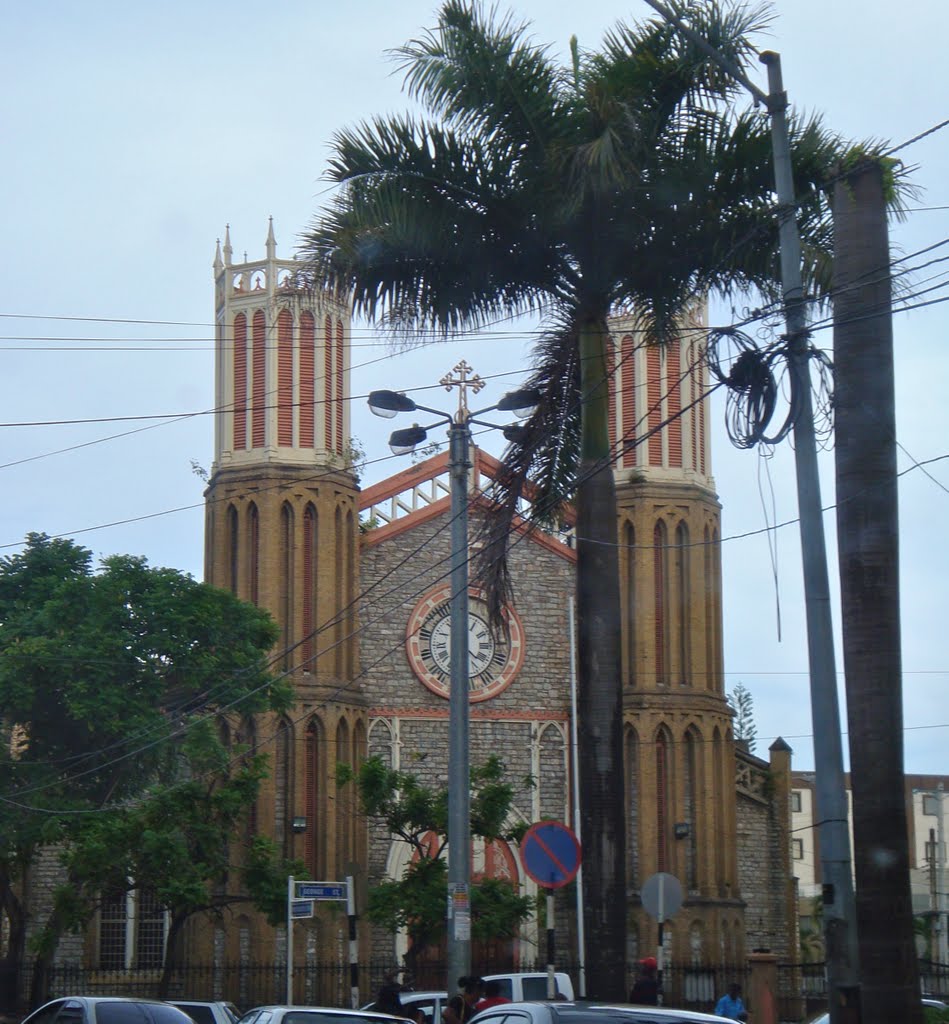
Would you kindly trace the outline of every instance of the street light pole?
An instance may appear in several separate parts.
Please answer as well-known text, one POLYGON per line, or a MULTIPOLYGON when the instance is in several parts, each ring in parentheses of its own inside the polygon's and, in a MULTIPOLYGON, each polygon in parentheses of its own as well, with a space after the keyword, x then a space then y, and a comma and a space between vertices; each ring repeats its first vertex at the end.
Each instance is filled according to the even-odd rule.
POLYGON ((449 432, 449 463, 451 510, 451 594, 448 789, 448 836, 449 844, 447 921, 448 927, 448 992, 452 991, 459 978, 470 974, 470 879, 471 857, 470 817, 468 595, 468 486, 470 436, 466 410, 462 407, 451 424, 449 432))
POLYGON ((497 404, 471 413, 468 406, 468 393, 477 394, 486 385, 463 359, 439 382, 447 391, 458 388, 458 410, 453 414, 419 405, 403 393, 381 390, 370 393, 369 404, 372 413, 389 419, 401 412, 426 411, 441 418, 429 427, 414 426, 391 433, 390 448, 396 454, 405 454, 425 441, 429 428, 449 423, 449 464, 451 512, 450 605, 448 799, 448 896, 446 913, 448 965, 447 991, 452 991, 459 978, 471 974, 471 913, 470 890, 471 860, 469 716, 468 523, 471 423, 503 430, 505 437, 512 441, 523 427, 503 426, 476 419, 480 414, 497 409, 523 419, 541 399, 536 389, 523 389, 505 394, 497 404))

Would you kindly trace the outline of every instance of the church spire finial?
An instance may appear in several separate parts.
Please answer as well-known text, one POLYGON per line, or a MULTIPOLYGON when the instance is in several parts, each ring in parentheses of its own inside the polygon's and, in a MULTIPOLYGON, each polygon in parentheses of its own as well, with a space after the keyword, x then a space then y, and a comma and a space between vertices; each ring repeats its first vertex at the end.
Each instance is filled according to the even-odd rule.
POLYGON ((223 265, 221 253, 221 246, 220 237, 216 241, 216 246, 213 267, 215 274, 220 273, 223 268, 223 265))
POLYGON ((266 243, 266 248, 267 258, 271 260, 275 259, 276 251, 276 242, 273 227, 273 219, 271 215, 269 219, 269 225, 266 243))
POLYGON ((226 228, 223 253, 225 266, 230 266, 232 261, 232 256, 233 252, 230 237, 229 224, 227 224, 226 228))

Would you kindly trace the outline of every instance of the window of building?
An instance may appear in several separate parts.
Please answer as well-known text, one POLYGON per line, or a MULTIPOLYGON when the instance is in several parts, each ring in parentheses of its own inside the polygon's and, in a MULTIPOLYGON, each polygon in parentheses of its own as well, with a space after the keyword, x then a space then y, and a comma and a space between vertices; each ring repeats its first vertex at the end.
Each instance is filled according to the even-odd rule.
POLYGON ((99 918, 99 965, 101 969, 159 968, 163 965, 168 922, 168 913, 159 904, 153 892, 144 889, 131 891, 117 890, 103 895, 99 918))
POLYGON ((791 790, 791 809, 792 813, 797 813, 801 812, 802 806, 802 801, 801 792, 797 790, 791 790))
POLYGON ((939 810, 939 798, 934 794, 924 794, 922 796, 922 814, 929 816, 938 816, 939 810))
POLYGON ((803 840, 799 839, 792 839, 792 856, 794 860, 803 860, 804 855, 803 848, 803 840))

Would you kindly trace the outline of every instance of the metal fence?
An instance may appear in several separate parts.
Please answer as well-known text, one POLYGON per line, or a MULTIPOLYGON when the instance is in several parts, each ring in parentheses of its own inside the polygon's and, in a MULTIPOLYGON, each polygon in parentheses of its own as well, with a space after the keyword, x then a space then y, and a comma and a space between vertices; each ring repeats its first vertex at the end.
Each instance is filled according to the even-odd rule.
MULTIPOLYGON (((166 999, 228 1000, 243 1010, 266 1003, 283 1003, 286 998, 286 968, 284 963, 258 965, 243 963, 216 965, 187 963, 175 968, 170 977, 166 999)), ((731 982, 738 982, 748 992, 750 973, 748 964, 704 966, 668 965, 663 975, 663 1000, 667 1006, 709 1012, 731 982)), ((115 994, 153 998, 161 996, 161 970, 99 970, 76 964, 60 964, 50 974, 50 998, 74 994, 97 995, 115 994)), ((779 1016, 782 1022, 800 1022, 827 1006, 827 994, 824 964, 777 964, 779 1016)), ((351 997, 349 966, 334 960, 297 965, 294 974, 294 1001, 303 1005, 349 1006, 351 997)), ((923 993, 930 996, 949 997, 949 965, 920 961, 923 993)), ((388 960, 359 965, 360 1003, 371 1002, 392 962, 388 960)), ((12 994, 19 1005, 0 1006, 0 1012, 24 1008, 30 992, 31 968, 27 964, 16 978, 8 978, 0 990, 12 994)), ((443 989, 446 964, 426 961, 413 981, 416 990, 443 989)), ((557 969, 568 972, 578 982, 578 964, 557 963, 557 969)), ((546 964, 520 963, 519 971, 546 970, 546 964)), ((481 973, 493 973, 492 964, 479 965, 481 973)), ((633 980, 631 974, 626 980, 627 988, 633 980)))

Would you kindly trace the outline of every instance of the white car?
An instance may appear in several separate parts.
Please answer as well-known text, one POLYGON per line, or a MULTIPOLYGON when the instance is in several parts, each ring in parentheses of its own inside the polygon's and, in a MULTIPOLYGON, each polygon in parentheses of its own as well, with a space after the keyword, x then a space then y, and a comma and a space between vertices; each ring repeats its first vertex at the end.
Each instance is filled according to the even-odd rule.
POLYGON ((240 1018, 239 1024, 389 1024, 402 1019, 386 1014, 348 1009, 304 1006, 271 1005, 258 1007, 249 1011, 240 1018))
POLYGON ((491 1007, 476 1014, 472 1019, 472 1023, 483 1024, 727 1024, 735 1024, 731 1020, 710 1014, 662 1007, 601 1004, 592 1002, 547 1001, 543 1002, 514 1002, 491 1007))
POLYGON ((240 1016, 232 1002, 220 1001, 183 1000, 168 1000, 168 1002, 185 1012, 197 1024, 235 1024, 240 1016))
POLYGON ((117 997, 70 996, 53 1000, 38 1008, 25 1018, 22 1024, 194 1024, 189 1016, 169 1003, 144 999, 117 997))
MULTIPOLYGON (((924 997, 921 1001, 923 1007, 928 1007, 942 1010, 947 1008, 947 1004, 941 1000, 929 997, 924 997)), ((810 1019, 809 1024, 830 1024, 830 1016, 828 1010, 810 1019)))
MULTIPOLYGON (((505 974, 490 974, 482 976, 482 982, 495 981, 500 985, 500 994, 509 1000, 516 1001, 542 1000, 547 998, 548 976, 546 972, 516 972, 505 974)), ((404 1010, 421 1010, 425 1015, 427 1024, 441 1024, 443 1011, 449 997, 445 990, 408 991, 400 992, 400 1001, 404 1010)), ((570 976, 562 972, 555 972, 556 991, 571 1001, 574 997, 574 989, 570 976)), ((370 1009, 375 1004, 369 1004, 365 1009, 370 1009)))

